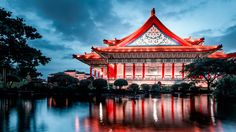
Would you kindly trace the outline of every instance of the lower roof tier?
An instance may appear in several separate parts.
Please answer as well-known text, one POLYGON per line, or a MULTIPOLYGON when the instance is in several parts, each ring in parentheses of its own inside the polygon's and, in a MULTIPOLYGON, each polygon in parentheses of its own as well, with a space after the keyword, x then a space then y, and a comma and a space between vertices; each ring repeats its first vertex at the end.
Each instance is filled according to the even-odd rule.
MULTIPOLYGON (((97 53, 95 52, 87 53, 83 55, 78 55, 80 54, 74 55, 73 56, 73 57, 86 64, 91 65, 105 65, 109 63, 134 63, 157 62, 185 62, 187 63, 192 61, 192 60, 197 58, 197 55, 199 55, 198 57, 217 58, 219 59, 236 58, 236 53, 225 54, 223 51, 218 51, 214 52, 215 51, 211 52, 170 52, 166 52, 162 53, 160 52, 148 54, 154 56, 154 59, 153 57, 147 58, 136 58, 128 57, 125 55, 129 55, 136 54, 137 56, 137 53, 129 53, 131 54, 123 53, 124 54, 111 53, 110 55, 114 56, 115 58, 110 58, 108 60, 97 53), (171 55, 172 57, 173 58, 163 57, 155 57, 155 53, 156 55, 160 54, 167 55, 171 55), (124 55, 127 57, 125 58, 117 58, 115 57, 120 56, 121 56, 124 55)), ((143 53, 139 55, 143 55, 148 53, 143 53)))

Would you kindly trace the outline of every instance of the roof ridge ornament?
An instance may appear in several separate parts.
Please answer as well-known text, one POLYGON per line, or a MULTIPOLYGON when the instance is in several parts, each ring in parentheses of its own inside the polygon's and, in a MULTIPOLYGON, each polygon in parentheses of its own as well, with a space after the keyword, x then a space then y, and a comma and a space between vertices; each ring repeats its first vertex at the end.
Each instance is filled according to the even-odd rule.
POLYGON ((151 11, 151 16, 154 16, 155 14, 155 9, 154 7, 151 11))

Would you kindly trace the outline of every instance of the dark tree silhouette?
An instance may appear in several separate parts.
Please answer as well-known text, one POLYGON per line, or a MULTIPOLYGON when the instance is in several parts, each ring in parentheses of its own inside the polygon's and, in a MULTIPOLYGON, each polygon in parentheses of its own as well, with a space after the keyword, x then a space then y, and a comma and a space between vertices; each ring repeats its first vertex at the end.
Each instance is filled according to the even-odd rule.
POLYGON ((154 92, 160 92, 161 88, 160 88, 159 84, 153 84, 151 88, 151 91, 154 92))
POLYGON ((91 85, 91 80, 87 79, 82 79, 84 80, 80 80, 79 85, 80 90, 81 89, 85 89, 83 90, 87 89, 88 91, 89 87, 90 83, 91 85))
POLYGON ((198 83, 199 82, 206 82, 208 90, 210 90, 211 85, 215 82, 216 78, 221 77, 219 76, 224 76, 228 74, 233 74, 236 72, 232 69, 235 69, 235 61, 223 59, 212 59, 202 58, 204 59, 199 59, 185 66, 184 71, 185 72, 187 73, 186 78, 190 79, 194 82, 198 83))
POLYGON ((54 74, 54 76, 48 79, 48 82, 53 83, 57 83, 59 87, 60 86, 67 87, 67 86, 72 85, 78 85, 76 84, 80 81, 78 79, 63 73, 56 73, 58 74, 54 74))
POLYGON ((149 84, 141 84, 142 91, 143 89, 145 92, 149 92, 151 88, 149 84))
POLYGON ((38 39, 42 37, 37 31, 36 29, 31 26, 26 25, 26 24, 22 18, 16 17, 17 18, 12 17, 12 13, 5 10, 6 9, 0 8, 0 69, 2 69, 3 73, 4 82, 6 82, 6 73, 7 69, 14 68, 17 72, 20 77, 24 78, 28 75, 36 77, 37 76, 41 74, 35 68, 41 64, 43 65, 47 64, 50 60, 51 59, 47 57, 42 55, 41 51, 31 47, 28 45, 28 41, 31 40, 38 39))
POLYGON ((123 86, 127 86, 128 84, 127 80, 123 79, 118 79, 116 80, 115 80, 114 84, 117 88, 118 86, 120 90, 123 86))
POLYGON ((129 85, 128 90, 129 90, 135 93, 136 94, 139 90, 139 85, 135 83, 131 83, 133 84, 129 85))
POLYGON ((93 82, 93 87, 94 87, 99 91, 100 91, 106 88, 107 86, 107 81, 105 79, 97 78, 99 79, 95 79, 93 82))
POLYGON ((223 96, 226 97, 234 96, 235 98, 236 94, 236 76, 229 76, 222 78, 218 80, 215 84, 216 90, 214 92, 215 95, 219 97, 223 96))

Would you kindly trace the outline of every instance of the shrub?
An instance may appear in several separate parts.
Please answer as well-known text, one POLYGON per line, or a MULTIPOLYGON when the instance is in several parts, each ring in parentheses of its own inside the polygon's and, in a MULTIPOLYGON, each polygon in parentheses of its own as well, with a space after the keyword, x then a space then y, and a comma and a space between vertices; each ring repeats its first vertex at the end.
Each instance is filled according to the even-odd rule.
POLYGON ((171 91, 174 92, 179 91, 180 87, 180 84, 173 84, 171 87, 171 91))
POLYGON ((161 91, 164 92, 171 92, 171 87, 169 86, 165 86, 161 88, 161 91))
POLYGON ((194 82, 190 82, 189 85, 190 83, 190 91, 193 92, 198 92, 199 91, 199 87, 196 86, 194 82))
POLYGON ((215 91, 214 92, 215 95, 218 96, 236 96, 236 76, 228 76, 223 78, 222 78, 217 81, 215 85, 216 87, 215 91))
POLYGON ((141 84, 141 89, 146 92, 149 92, 151 88, 149 84, 141 84))
POLYGON ((114 84, 117 88, 118 86, 120 90, 123 86, 127 86, 128 84, 127 80, 123 79, 118 79, 116 80, 115 80, 114 84))
POLYGON ((99 91, 104 90, 107 86, 107 81, 104 79, 98 78, 100 79, 95 79, 92 84, 93 84, 93 88, 94 87, 99 91))
POLYGON ((182 92, 186 92, 190 90, 190 87, 191 85, 187 83, 182 83, 178 86, 180 86, 180 91, 182 92))
POLYGON ((159 85, 157 84, 153 84, 151 88, 151 92, 160 92, 161 89, 159 85))
POLYGON ((178 92, 176 91, 185 92, 189 91, 189 90, 191 86, 190 84, 184 82, 180 84, 174 84, 171 86, 172 92, 178 92))
POLYGON ((68 75, 64 73, 58 73, 56 74, 48 80, 48 82, 53 83, 59 84, 57 85, 60 86, 66 87, 72 84, 78 85, 76 84, 80 81, 78 79, 68 75))
POLYGON ((139 91, 139 85, 135 83, 132 83, 128 88, 128 90, 134 92, 135 93, 139 91))
POLYGON ((84 89, 83 90, 88 89, 89 89, 89 85, 91 84, 91 81, 87 79, 84 79, 80 81, 79 84, 79 89, 82 89, 80 90, 84 89))

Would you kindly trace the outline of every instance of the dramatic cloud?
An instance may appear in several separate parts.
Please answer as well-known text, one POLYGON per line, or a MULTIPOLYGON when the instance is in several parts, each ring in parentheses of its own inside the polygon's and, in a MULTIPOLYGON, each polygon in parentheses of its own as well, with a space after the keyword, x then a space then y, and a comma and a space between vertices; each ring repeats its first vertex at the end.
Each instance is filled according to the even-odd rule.
POLYGON ((236 52, 236 25, 233 26, 228 28, 227 28, 223 35, 216 37, 209 37, 210 39, 210 41, 217 43, 223 44, 223 48, 226 52, 230 53, 228 52, 236 52))
POLYGON ((36 40, 32 42, 31 46, 32 46, 36 48, 48 50, 52 52, 53 51, 65 51, 72 50, 72 49, 67 47, 64 45, 55 44, 51 44, 49 41, 43 40, 36 40))
POLYGON ((102 41, 104 39, 122 38, 130 34, 138 28, 149 18, 151 9, 156 7, 156 13, 158 17, 168 28, 181 37, 187 37, 191 35, 194 37, 206 37, 206 44, 223 44, 224 48, 227 52, 235 50, 234 39, 236 36, 235 22, 236 14, 235 9, 236 1, 230 0, 223 1, 221 0, 187 0, 159 0, 155 1, 133 0, 0 0, 0 7, 6 8, 7 10, 12 11, 14 15, 25 19, 26 23, 36 27, 43 37, 42 39, 30 42, 30 45, 41 50, 46 55, 52 58, 52 61, 46 66, 40 66, 39 70, 44 73, 45 78, 49 72, 50 73, 61 71, 68 69, 74 69, 88 72, 88 67, 77 60, 71 58, 72 54, 78 53, 91 52, 91 46, 103 46, 102 41))

